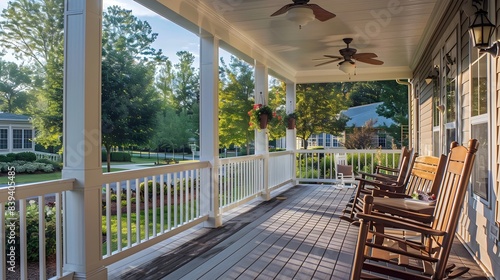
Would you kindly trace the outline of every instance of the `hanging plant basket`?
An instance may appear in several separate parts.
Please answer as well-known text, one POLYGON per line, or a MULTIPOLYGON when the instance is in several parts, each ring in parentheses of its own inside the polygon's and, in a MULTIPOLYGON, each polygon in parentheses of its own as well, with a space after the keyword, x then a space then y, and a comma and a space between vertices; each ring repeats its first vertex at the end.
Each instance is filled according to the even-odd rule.
POLYGON ((267 127, 268 121, 268 115, 266 114, 262 114, 259 116, 260 124, 260 129, 265 129, 267 127))
POLYGON ((296 123, 295 118, 288 118, 287 123, 287 128, 290 129, 295 129, 296 125, 296 123))

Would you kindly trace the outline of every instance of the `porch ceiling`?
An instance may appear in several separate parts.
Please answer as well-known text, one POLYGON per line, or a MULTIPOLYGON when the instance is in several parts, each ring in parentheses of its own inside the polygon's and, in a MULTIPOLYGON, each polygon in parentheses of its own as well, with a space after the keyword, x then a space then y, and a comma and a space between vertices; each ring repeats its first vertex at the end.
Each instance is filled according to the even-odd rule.
POLYGON ((299 83, 345 81, 349 80, 349 76, 338 69, 337 63, 314 67, 320 62, 312 60, 328 55, 339 55, 339 49, 346 47, 341 38, 351 37, 355 39, 350 47, 358 48, 358 52, 374 52, 385 64, 378 66, 357 62, 356 75, 350 76, 351 80, 376 80, 402 78, 411 78, 414 69, 431 35, 450 0, 439 1, 435 0, 386 0, 382 1, 364 0, 314 0, 310 1, 336 14, 335 18, 322 22, 315 20, 300 29, 297 24, 287 20, 285 15, 270 17, 271 14, 283 6, 292 2, 292 0, 160 0, 156 1, 136 0, 172 20, 198 34, 199 27, 219 38, 222 46, 250 61, 254 59, 269 66, 271 74, 299 83))

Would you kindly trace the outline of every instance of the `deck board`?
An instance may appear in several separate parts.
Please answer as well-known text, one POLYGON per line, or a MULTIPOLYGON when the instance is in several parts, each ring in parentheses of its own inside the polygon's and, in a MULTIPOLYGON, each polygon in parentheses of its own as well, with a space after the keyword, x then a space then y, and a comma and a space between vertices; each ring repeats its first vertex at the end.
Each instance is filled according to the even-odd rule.
MULTIPOLYGON (((236 221, 230 220, 234 223, 244 225, 236 228, 233 232, 224 232, 225 236, 217 243, 202 253, 174 271, 162 272, 161 261, 139 268, 145 271, 149 271, 149 275, 142 276, 140 280, 155 279, 236 279, 246 280, 253 279, 349 279, 357 237, 358 228, 338 218, 355 189, 345 189, 339 190, 327 185, 298 185, 285 192, 286 200, 270 202, 266 209, 254 214, 250 212, 235 217, 236 221)), ((464 263, 471 268, 471 272, 459 279, 467 279, 477 276, 486 276, 457 240, 450 259, 459 264, 464 263)), ((189 252, 180 251, 164 255, 163 261, 189 252)), ((122 279, 139 279, 131 277, 122 279)))

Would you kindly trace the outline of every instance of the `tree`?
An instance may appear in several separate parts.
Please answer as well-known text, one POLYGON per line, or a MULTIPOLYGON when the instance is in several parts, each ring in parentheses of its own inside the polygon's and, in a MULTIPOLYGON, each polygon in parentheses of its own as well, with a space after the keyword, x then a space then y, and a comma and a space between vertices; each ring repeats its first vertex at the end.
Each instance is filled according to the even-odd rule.
POLYGON ((407 145, 407 143, 401 143, 399 139, 402 139, 401 131, 401 127, 408 124, 408 95, 407 91, 406 86, 397 84, 395 81, 387 81, 382 83, 382 89, 381 100, 383 104, 377 107, 377 114, 391 119, 397 124, 393 124, 390 126, 385 125, 385 129, 400 145, 407 145))
POLYGON ((286 83, 282 81, 275 80, 271 80, 272 85, 269 91, 269 102, 270 106, 276 110, 276 117, 272 121, 270 126, 268 126, 268 130, 270 139, 273 140, 281 138, 286 136, 286 125, 284 122, 284 117, 286 114, 286 83))
POLYGON ((343 131, 348 120, 345 116, 339 115, 340 111, 347 108, 348 101, 344 93, 335 91, 333 83, 323 84, 301 84, 297 85, 297 112, 300 117, 296 123, 297 131, 297 136, 302 139, 305 149, 307 149, 307 141, 312 134, 324 132, 336 135, 343 131))
POLYGON ((190 129, 193 119, 185 109, 179 113, 172 107, 168 107, 157 114, 157 124, 155 130, 154 137, 152 137, 151 147, 159 152, 162 148, 171 147, 174 152, 176 148, 184 146, 188 143, 189 139, 195 136, 194 132, 190 129))
POLYGON ((18 66, 16 63, 4 61, 0 59, 0 103, 1 101, 0 109, 1 111, 11 113, 22 113, 26 111, 27 99, 27 91, 29 88, 31 82, 30 75, 31 74, 28 68, 23 66, 18 66))
POLYGON ((252 67, 243 61, 231 56, 231 61, 228 66, 221 58, 221 72, 222 74, 220 87, 219 106, 219 139, 221 147, 229 147, 230 145, 247 146, 247 154, 249 154, 249 144, 254 138, 254 131, 248 129, 249 117, 247 112, 253 107, 254 100, 253 95, 254 88, 253 71, 252 67))
POLYGON ((103 39, 102 82, 102 141, 107 153, 107 163, 108 173, 110 169, 110 151, 113 146, 128 145, 142 145, 148 142, 153 133, 153 128, 158 109, 159 100, 158 95, 153 86, 156 62, 165 60, 160 51, 154 50, 151 46, 158 34, 153 33, 149 24, 138 19, 129 11, 116 6, 110 6, 103 16, 103 39))
POLYGON ((13 53, 16 58, 28 62, 33 74, 32 81, 32 86, 37 98, 37 106, 30 108, 38 134, 37 141, 45 146, 60 146, 62 133, 63 91, 62 83, 63 75, 63 49, 64 35, 63 0, 19 0, 9 2, 7 8, 3 10, 1 16, 4 20, 0 22, 0 45, 13 53))
POLYGON ((199 103, 199 96, 200 92, 199 85, 199 77, 198 73, 193 66, 192 67, 195 58, 193 54, 189 52, 185 51, 180 51, 175 54, 179 57, 179 63, 175 64, 174 67, 176 71, 175 78, 173 81, 174 105, 178 112, 184 109, 188 110, 192 110, 192 108, 195 103, 199 103))
POLYGON ((354 128, 352 132, 346 135, 346 141, 342 144, 348 149, 371 149, 373 146, 373 140, 376 135, 376 131, 374 127, 375 121, 373 120, 368 120, 363 127, 359 128, 360 127, 354 128))

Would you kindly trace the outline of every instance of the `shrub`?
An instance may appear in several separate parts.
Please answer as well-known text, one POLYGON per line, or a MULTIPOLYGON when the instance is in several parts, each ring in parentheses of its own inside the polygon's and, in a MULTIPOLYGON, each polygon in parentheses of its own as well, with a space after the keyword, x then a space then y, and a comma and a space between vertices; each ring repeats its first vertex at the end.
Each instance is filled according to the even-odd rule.
MULTIPOLYGON (((153 195, 153 191, 152 190, 153 186, 153 182, 154 181, 150 180, 148 182, 148 198, 151 199, 153 195)), ((144 182, 141 182, 139 186, 141 200, 144 200, 145 197, 144 182)), ((156 182, 156 193, 158 197, 160 193, 160 183, 158 182, 156 182)))
MULTIPOLYGON (((28 237, 27 240, 27 257, 28 261, 39 261, 39 236, 38 231, 39 227, 39 223, 38 219, 39 215, 39 208, 35 201, 30 200, 26 210, 26 233, 28 237)), ((46 255, 49 256, 53 255, 56 251, 56 242, 55 238, 56 224, 56 211, 54 206, 44 206, 45 218, 46 255)), ((6 224, 5 231, 6 236, 10 236, 11 232, 10 227, 6 226, 12 222, 15 224, 15 244, 8 244, 8 239, 5 239, 6 245, 5 249, 10 251, 11 246, 15 246, 16 257, 20 257, 19 220, 19 212, 13 212, 14 216, 10 216, 10 212, 6 212, 12 220, 5 219, 6 224)))
POLYGON ((9 153, 5 156, 8 158, 9 158, 9 162, 15 161, 16 159, 16 154, 14 153, 9 153))
POLYGON ((15 160, 20 160, 30 162, 32 162, 36 160, 36 154, 32 152, 22 152, 15 154, 15 160))
MULTIPOLYGON (((47 171, 50 172, 57 170, 61 170, 62 168, 62 163, 57 162, 49 160, 50 159, 41 158, 43 159, 38 159, 34 162, 43 163, 47 165, 51 165, 52 167, 52 171, 47 171)), ((46 170, 45 172, 47 172, 46 170)))
POLYGON ((0 155, 0 162, 12 162, 13 160, 12 158, 5 155, 0 155))
MULTIPOLYGON (((129 153, 123 152, 111 152, 110 156, 110 160, 113 162, 131 162, 131 156, 129 153)), ((102 151, 102 161, 105 162, 106 160, 106 151, 102 151)))

